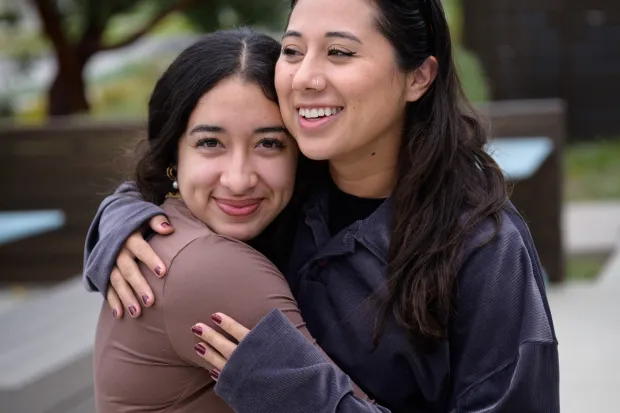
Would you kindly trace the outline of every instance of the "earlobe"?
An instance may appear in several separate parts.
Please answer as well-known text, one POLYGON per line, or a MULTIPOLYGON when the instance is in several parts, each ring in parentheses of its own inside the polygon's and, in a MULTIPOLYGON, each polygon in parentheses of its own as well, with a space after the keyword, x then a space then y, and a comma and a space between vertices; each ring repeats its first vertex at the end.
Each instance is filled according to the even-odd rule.
POLYGON ((407 97, 407 102, 413 102, 418 100, 425 94, 436 78, 438 69, 438 62, 434 56, 430 56, 419 68, 411 72, 407 76, 407 84, 408 88, 407 97))

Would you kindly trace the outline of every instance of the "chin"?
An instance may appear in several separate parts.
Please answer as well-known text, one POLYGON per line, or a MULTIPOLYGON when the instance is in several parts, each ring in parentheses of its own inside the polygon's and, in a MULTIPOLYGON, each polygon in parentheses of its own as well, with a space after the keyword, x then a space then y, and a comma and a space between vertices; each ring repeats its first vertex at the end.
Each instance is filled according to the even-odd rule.
POLYGON ((230 225, 215 231, 220 235, 221 235, 236 239, 240 241, 246 242, 251 240, 255 238, 260 234, 262 230, 252 225, 230 225))
POLYGON ((332 147, 329 143, 322 139, 318 138, 302 138, 297 141, 300 151, 308 158, 312 160, 318 161, 322 161, 332 159, 334 156, 334 152, 332 147))

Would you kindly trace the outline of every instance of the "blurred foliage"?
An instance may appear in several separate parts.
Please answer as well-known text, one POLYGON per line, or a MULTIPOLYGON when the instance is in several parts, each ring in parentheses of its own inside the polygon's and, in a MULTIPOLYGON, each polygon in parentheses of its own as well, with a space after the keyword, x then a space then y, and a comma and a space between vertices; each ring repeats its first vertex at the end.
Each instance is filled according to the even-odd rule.
POLYGON ((577 143, 569 146, 566 153, 565 163, 566 171, 566 182, 565 187, 566 199, 571 201, 578 200, 601 199, 620 199, 620 138, 591 142, 577 143))
POLYGON ((284 0, 209 0, 206 4, 190 12, 185 12, 186 17, 192 22, 194 26, 205 31, 211 31, 217 28, 230 28, 242 25, 246 26, 250 25, 268 30, 277 30, 282 29, 285 23, 289 8, 290 1, 284 0))
POLYGON ((566 281, 590 281, 596 278, 600 273, 609 257, 608 255, 603 254, 593 255, 588 255, 568 256, 566 262, 566 281))
MULTIPOLYGON (((290 0, 206 0, 199 8, 180 13, 173 13, 160 22, 147 36, 154 37, 184 36, 240 25, 252 25, 273 33, 283 30, 290 4, 290 0)), ((148 97, 156 80, 173 56, 154 56, 151 62, 131 62, 103 78, 92 79, 88 87, 88 94, 92 107, 91 114, 98 117, 129 116, 144 116, 148 97)), ((491 95, 481 66, 475 55, 462 48, 459 43, 462 21, 460 0, 443 0, 444 5, 452 31, 455 47, 455 58, 466 94, 474 101, 485 101, 491 95)), ((127 11, 113 15, 104 34, 104 44, 112 44, 124 38, 135 29, 144 25, 160 8, 176 0, 153 1, 123 0, 118 3, 127 11)), ((0 52, 21 59, 27 64, 33 56, 39 56, 47 47, 46 41, 37 33, 16 30, 11 35, 11 41, 4 42, 0 30, 0 52)), ((85 16, 92 12, 87 6, 93 0, 65 0, 64 12, 68 16, 66 22, 73 36, 83 29, 85 16)), ((44 119, 43 100, 36 97, 25 111, 20 109, 19 120, 36 121, 44 119)))
MULTIPOLYGON (((118 0, 111 1, 91 0, 32 0, 29 4, 40 20, 39 30, 19 27, 29 20, 20 14, 26 10, 17 3, 2 3, 2 13, 0 17, 0 53, 20 63, 20 67, 27 69, 32 62, 49 50, 53 51, 58 69, 48 91, 48 114, 53 116, 88 112, 92 110, 92 102, 87 97, 92 94, 93 83, 85 86, 81 81, 85 68, 92 57, 98 53, 126 47, 154 31, 166 21, 173 22, 176 33, 207 32, 244 24, 249 24, 269 29, 282 26, 285 15, 282 0, 247 1, 243 0, 118 0), (22 38, 16 43, 16 35, 22 38)), ((159 35, 169 35, 169 32, 159 32, 159 35)))
POLYGON ((474 54, 458 45, 455 49, 455 60, 457 68, 465 93, 470 100, 474 102, 481 102, 489 100, 491 95, 487 79, 484 74, 483 68, 481 64, 474 54))

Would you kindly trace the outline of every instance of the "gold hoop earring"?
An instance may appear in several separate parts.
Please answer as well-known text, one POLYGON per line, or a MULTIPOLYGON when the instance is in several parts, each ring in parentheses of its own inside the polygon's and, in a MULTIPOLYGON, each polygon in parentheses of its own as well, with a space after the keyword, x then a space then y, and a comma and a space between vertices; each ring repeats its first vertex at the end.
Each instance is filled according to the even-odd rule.
POLYGON ((176 192, 169 192, 166 196, 166 198, 181 198, 181 196, 179 192, 178 191, 179 187, 178 182, 176 176, 176 167, 174 166, 169 166, 166 170, 166 175, 169 179, 173 181, 172 186, 175 191, 176 192))
POLYGON ((177 169, 173 166, 169 166, 166 170, 166 175, 170 180, 174 181, 176 180, 175 169, 177 169))

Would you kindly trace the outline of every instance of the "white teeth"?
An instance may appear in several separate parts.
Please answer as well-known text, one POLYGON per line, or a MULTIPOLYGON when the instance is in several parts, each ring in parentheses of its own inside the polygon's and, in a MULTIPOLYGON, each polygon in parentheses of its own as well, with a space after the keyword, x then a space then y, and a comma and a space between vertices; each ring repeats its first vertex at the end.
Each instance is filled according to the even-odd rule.
POLYGON ((300 108, 299 111, 300 116, 310 119, 315 118, 334 115, 338 113, 343 109, 339 108, 331 108, 327 107, 325 108, 318 108, 308 109, 300 108))

